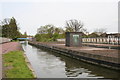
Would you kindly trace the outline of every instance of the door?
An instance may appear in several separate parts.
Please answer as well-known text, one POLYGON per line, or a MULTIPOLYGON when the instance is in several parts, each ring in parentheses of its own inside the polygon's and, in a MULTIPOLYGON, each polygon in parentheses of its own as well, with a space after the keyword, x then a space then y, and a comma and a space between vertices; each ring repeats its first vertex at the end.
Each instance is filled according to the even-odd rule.
POLYGON ((74 36, 73 34, 73 45, 75 46, 79 46, 80 45, 79 42, 79 35, 75 34, 74 36))

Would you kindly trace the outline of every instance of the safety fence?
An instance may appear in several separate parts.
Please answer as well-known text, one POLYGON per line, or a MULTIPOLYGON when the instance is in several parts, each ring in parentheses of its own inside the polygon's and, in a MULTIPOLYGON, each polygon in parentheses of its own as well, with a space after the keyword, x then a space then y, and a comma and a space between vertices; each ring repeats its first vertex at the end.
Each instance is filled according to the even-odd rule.
POLYGON ((85 43, 95 43, 108 44, 120 44, 120 38, 82 38, 82 42, 85 43))
MULTIPOLYGON (((112 44, 117 45, 115 44, 120 44, 120 38, 82 38, 82 42, 85 43, 92 43, 105 44, 112 44)), ((65 42, 65 39, 57 39, 57 41, 64 42, 65 42)))

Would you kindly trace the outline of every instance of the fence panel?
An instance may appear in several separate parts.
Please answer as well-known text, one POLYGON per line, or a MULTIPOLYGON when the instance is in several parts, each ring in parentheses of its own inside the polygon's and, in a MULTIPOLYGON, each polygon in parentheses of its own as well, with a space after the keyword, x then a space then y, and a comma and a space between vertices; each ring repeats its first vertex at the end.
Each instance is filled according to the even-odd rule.
POLYGON ((85 43, 96 43, 109 44, 120 44, 120 38, 82 38, 82 42, 85 43))

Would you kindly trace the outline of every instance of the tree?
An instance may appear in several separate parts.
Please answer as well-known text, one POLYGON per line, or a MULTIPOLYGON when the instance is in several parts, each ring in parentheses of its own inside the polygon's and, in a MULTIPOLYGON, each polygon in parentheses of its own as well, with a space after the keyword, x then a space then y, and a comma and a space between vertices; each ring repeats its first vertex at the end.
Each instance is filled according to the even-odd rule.
POLYGON ((19 29, 19 27, 18 29, 17 23, 14 17, 10 18, 11 19, 7 18, 2 21, 1 20, 2 32, 2 37, 12 38, 13 39, 19 37, 20 37, 21 32, 20 34, 19 29))
POLYGON ((49 25, 51 26, 47 25, 48 27, 48 31, 47 29, 48 33, 54 34, 55 32, 55 27, 51 25, 49 25))
POLYGON ((4 20, 0 22, 1 26, 2 37, 8 37, 9 39, 10 35, 10 25, 9 27, 10 20, 11 19, 8 18, 4 19, 4 20))
POLYGON ((64 32, 66 32, 61 28, 55 27, 55 26, 51 24, 47 24, 49 25, 41 26, 42 27, 38 28, 37 33, 35 36, 36 40, 39 41, 44 42, 51 41, 55 41, 59 38, 64 38, 65 36, 64 32))
POLYGON ((56 27, 55 29, 55 33, 62 34, 65 32, 62 28, 60 28, 56 27))
POLYGON ((65 29, 66 27, 66 32, 82 32, 86 30, 86 29, 83 28, 83 23, 82 22, 75 19, 71 19, 73 20, 66 21, 66 25, 65 29))
POLYGON ((2 37, 6 37, 10 38, 10 29, 9 25, 5 24, 7 25, 3 25, 2 28, 2 37))
POLYGON ((5 20, 4 18, 2 22, 1 20, 1 25, 9 25, 10 21, 10 19, 9 18, 5 18, 5 20))
POLYGON ((55 28, 55 33, 59 33, 58 34, 61 32, 60 28, 55 28))
POLYGON ((9 27, 10 25, 10 31, 11 29, 10 33, 11 31, 10 35, 11 33, 11 38, 13 39, 21 36, 20 35, 19 29, 17 25, 16 19, 13 17, 10 19, 9 27))
POLYGON ((47 31, 50 38, 52 38, 52 37, 55 32, 55 26, 51 24, 47 24, 49 25, 44 25, 47 27, 47 31))

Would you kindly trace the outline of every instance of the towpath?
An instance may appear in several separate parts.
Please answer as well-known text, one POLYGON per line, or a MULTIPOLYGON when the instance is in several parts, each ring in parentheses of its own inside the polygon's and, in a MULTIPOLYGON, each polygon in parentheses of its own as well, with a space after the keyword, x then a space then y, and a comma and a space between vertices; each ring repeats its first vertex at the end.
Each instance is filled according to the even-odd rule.
POLYGON ((3 54, 7 53, 11 51, 22 50, 21 46, 19 42, 7 42, 9 43, 0 44, 0 80, 2 79, 2 68, 3 70, 2 65, 2 54, 3 54))

